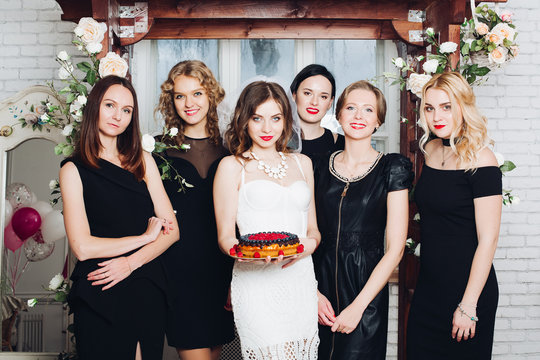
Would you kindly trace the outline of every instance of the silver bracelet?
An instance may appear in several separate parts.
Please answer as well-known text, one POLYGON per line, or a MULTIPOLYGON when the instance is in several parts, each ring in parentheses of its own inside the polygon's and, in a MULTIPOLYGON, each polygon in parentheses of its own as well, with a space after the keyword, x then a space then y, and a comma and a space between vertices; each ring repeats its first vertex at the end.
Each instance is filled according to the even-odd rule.
POLYGON ((479 318, 476 316, 471 316, 465 312, 465 311, 462 306, 462 302, 458 303, 458 308, 461 314, 467 316, 465 317, 471 318, 469 319, 475 322, 478 322, 479 318))

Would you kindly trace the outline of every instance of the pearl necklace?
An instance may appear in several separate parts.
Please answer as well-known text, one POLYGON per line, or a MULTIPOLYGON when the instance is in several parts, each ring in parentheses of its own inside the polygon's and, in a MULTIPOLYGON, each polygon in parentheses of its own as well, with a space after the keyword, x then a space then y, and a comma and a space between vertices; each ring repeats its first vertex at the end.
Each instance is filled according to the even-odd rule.
POLYGON ((279 163, 277 167, 272 167, 267 164, 261 160, 259 158, 254 152, 250 152, 252 158, 258 162, 257 168, 264 171, 270 178, 281 179, 286 176, 287 171, 288 167, 285 155, 281 152, 277 152, 281 158, 281 162, 279 163))

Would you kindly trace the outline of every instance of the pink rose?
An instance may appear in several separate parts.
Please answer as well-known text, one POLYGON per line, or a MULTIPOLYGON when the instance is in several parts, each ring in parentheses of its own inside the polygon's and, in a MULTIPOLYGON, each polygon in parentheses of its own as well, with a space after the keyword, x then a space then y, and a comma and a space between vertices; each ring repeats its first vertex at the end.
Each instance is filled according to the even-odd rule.
POLYGON ((501 12, 500 17, 502 21, 509 23, 512 23, 511 18, 513 15, 513 13, 507 10, 505 10, 501 12))

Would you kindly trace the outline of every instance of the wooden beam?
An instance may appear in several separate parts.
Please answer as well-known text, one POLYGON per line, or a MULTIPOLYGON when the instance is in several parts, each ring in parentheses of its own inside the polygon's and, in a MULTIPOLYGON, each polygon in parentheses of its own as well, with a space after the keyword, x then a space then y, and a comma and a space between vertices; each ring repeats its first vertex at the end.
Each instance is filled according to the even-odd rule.
POLYGON ((276 0, 272 1, 234 0, 163 0, 149 2, 150 14, 155 18, 214 19, 228 18, 245 19, 255 18, 262 19, 284 19, 288 18, 309 19, 340 19, 407 20, 409 6, 408 1, 396 0, 336 0, 332 1, 322 0, 276 0))
POLYGON ((315 39, 400 39, 389 21, 359 20, 282 20, 278 21, 272 20, 225 20, 221 19, 212 21, 202 20, 160 19, 155 21, 145 39, 218 39, 227 38, 231 39, 258 38, 292 39, 296 38, 315 39))

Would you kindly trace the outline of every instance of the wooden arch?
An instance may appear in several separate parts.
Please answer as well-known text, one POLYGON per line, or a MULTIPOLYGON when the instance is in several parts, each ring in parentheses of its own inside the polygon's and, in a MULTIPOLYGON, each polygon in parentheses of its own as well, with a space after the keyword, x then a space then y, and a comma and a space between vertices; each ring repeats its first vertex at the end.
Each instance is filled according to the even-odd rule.
MULTIPOLYGON (((57 0, 63 11, 62 20, 78 22, 81 17, 91 17, 108 25, 109 33, 103 41, 102 57, 109 51, 123 53, 127 51, 126 47, 144 39, 241 39, 252 38, 295 39, 367 39, 394 40, 398 42, 398 53, 403 58, 424 54, 426 50, 422 35, 426 28, 431 27, 438 33, 440 42, 451 41, 459 44, 460 25, 466 17, 470 18, 470 0, 258 0, 150 0, 146 1, 126 0, 57 0)), ((423 158, 418 148, 419 129, 416 125, 416 98, 408 92, 401 92, 401 116, 409 119, 409 123, 402 123, 400 130, 400 152, 413 161, 416 178, 420 175, 423 158)), ((405 336, 407 315, 418 272, 418 262, 414 256, 405 255, 400 265, 399 278, 399 310, 398 359, 405 360, 405 336)), ((409 232, 415 239, 419 239, 419 230, 415 221, 410 221, 409 232)), ((452 59, 452 68, 459 62, 459 54, 455 53, 452 59)), ((483 2, 505 2, 508 0, 489 0, 483 2)), ((411 208, 411 219, 417 210, 411 208)))

